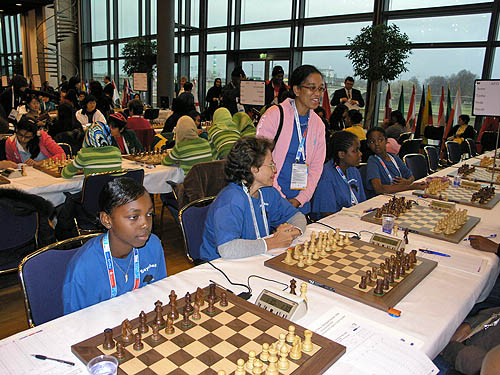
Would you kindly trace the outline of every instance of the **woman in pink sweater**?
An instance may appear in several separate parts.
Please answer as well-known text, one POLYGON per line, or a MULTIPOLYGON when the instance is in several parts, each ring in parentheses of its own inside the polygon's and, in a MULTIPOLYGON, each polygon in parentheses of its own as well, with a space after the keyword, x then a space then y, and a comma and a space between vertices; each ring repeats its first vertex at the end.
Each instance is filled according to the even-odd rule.
MULTIPOLYGON (((315 190, 322 173, 326 153, 325 126, 321 119, 314 111, 319 105, 324 91, 324 87, 321 73, 312 65, 303 65, 294 70, 290 78, 289 84, 293 91, 293 99, 287 99, 279 105, 283 108, 283 124, 272 154, 277 170, 274 186, 289 202, 304 214, 310 213, 310 200, 315 190)), ((272 139, 276 137, 279 127, 281 114, 278 106, 272 106, 263 115, 257 127, 257 136, 272 139)))
POLYGON ((49 158, 56 159, 60 159, 64 157, 64 150, 44 131, 40 130, 38 135, 37 125, 33 119, 23 116, 18 123, 16 127, 16 133, 7 139, 5 145, 5 150, 7 159, 16 163, 24 163, 28 165, 33 165, 42 160, 49 158))

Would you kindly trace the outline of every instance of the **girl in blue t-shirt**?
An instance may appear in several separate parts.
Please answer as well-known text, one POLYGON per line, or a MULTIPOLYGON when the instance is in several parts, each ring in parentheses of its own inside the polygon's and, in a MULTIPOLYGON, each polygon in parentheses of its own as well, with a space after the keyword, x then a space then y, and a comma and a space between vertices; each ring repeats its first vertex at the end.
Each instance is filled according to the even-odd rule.
POLYGON ((344 207, 350 207, 366 200, 364 189, 361 176, 357 168, 361 161, 360 141, 355 134, 348 132, 336 132, 332 138, 332 147, 328 148, 332 151, 328 156, 329 160, 324 166, 323 171, 314 195, 312 202, 312 218, 316 220, 328 215, 339 211, 344 207))
POLYGON ((423 182, 414 182, 414 177, 412 173, 400 158, 396 154, 388 153, 386 149, 387 137, 384 129, 380 127, 374 127, 367 132, 367 145, 374 154, 368 158, 366 181, 366 189, 373 195, 387 193, 394 193, 408 190, 425 189, 427 183, 423 182))

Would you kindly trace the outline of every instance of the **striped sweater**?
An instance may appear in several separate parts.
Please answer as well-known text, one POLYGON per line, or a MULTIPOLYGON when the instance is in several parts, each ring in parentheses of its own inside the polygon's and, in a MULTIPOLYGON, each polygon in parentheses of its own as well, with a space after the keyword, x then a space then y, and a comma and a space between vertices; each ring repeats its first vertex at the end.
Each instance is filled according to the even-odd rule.
POLYGON ((85 175, 96 173, 120 170, 122 168, 121 163, 122 159, 120 149, 113 146, 104 146, 99 148, 91 147, 80 149, 72 163, 68 164, 61 172, 61 177, 68 179, 75 175, 79 170, 83 169, 85 175))
POLYGON ((214 154, 207 140, 199 137, 195 139, 185 140, 176 144, 172 150, 166 155, 162 161, 162 165, 177 165, 181 167, 186 175, 193 166, 198 163, 212 161, 214 158, 214 154))
POLYGON ((224 129, 214 125, 208 129, 208 133, 209 141, 215 153, 216 159, 220 160, 225 158, 229 153, 233 145, 241 136, 240 132, 237 130, 224 129))

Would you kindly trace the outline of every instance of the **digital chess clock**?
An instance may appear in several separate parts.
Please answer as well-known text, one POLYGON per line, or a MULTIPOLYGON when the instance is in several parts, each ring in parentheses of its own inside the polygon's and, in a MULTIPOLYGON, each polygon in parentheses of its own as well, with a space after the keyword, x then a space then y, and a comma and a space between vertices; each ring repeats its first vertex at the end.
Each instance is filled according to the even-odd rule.
POLYGON ((396 237, 389 236, 384 234, 374 233, 370 239, 370 243, 379 246, 390 249, 396 251, 397 251, 404 248, 404 240, 401 239, 396 237))
POLYGON ((455 203, 436 201, 431 201, 430 206, 430 208, 445 211, 451 211, 455 209, 456 208, 456 204, 455 203))
POLYGON ((274 314, 294 322, 304 316, 307 312, 307 302, 299 296, 288 293, 275 288, 270 288, 268 289, 263 289, 255 303, 258 306, 274 314))

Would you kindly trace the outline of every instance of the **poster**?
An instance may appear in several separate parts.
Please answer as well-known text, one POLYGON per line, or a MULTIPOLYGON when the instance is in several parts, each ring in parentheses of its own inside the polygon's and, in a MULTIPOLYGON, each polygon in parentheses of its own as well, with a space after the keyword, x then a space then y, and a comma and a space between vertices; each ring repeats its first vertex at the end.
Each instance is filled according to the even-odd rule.
POLYGON ((136 91, 146 91, 148 90, 148 86, 147 73, 133 73, 133 90, 136 91))

